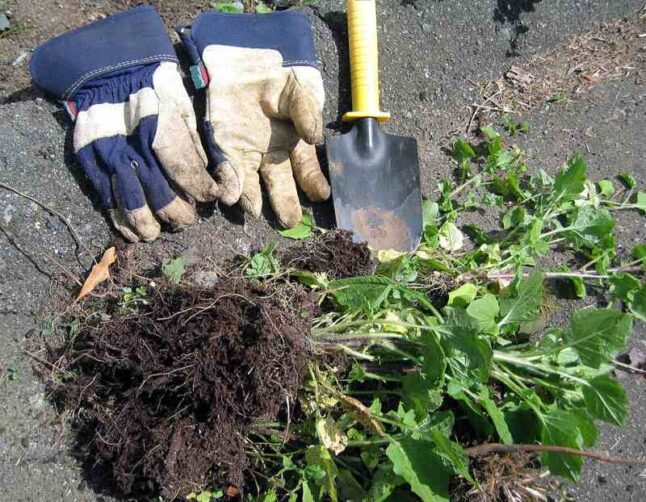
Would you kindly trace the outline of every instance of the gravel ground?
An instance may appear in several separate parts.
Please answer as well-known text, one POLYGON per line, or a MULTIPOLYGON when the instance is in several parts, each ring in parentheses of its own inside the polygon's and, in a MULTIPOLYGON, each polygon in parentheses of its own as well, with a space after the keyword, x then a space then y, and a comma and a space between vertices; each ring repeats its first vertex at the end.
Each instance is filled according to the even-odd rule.
MULTIPOLYGON (((30 367, 24 352, 53 278, 62 273, 79 276, 114 237, 102 215, 96 210, 89 190, 69 152, 70 133, 67 121, 56 105, 39 97, 39 92, 28 87, 27 61, 12 65, 21 54, 53 35, 129 4, 121 1, 36 2, 0 0, 0 11, 12 10, 11 23, 26 27, 25 31, 0 39, 0 116, 0 181, 34 197, 64 215, 75 228, 88 251, 79 248, 61 220, 33 202, 0 188, 0 346, 0 487, 0 501, 81 501, 102 499, 86 486, 80 471, 67 452, 67 438, 30 367)), ((469 104, 482 100, 474 83, 499 79, 512 64, 550 52, 569 36, 596 28, 603 22, 639 13, 644 0, 397 0, 379 0, 383 108, 394 113, 388 130, 418 138, 424 194, 432 195, 437 179, 448 174, 452 164, 441 150, 456 133, 464 130, 470 118, 469 104)), ((542 166, 554 171, 574 150, 585 153, 594 177, 607 177, 626 169, 636 174, 642 186, 646 181, 644 133, 646 126, 643 78, 633 72, 629 77, 601 82, 569 102, 537 107, 522 117, 530 122, 531 134, 520 142, 542 166)), ((276 238, 273 216, 244 223, 237 209, 222 211, 214 206, 204 206, 199 224, 183 233, 167 234, 155 244, 138 246, 137 254, 153 263, 188 250, 198 259, 218 260, 255 249, 276 238)), ((324 0, 306 12, 312 18, 328 96, 325 118, 330 134, 339 127, 338 116, 350 107, 345 23, 342 0, 324 0)), ((646 477, 637 469, 587 463, 582 486, 571 490, 578 500, 646 500, 646 477)), ((623 430, 605 428, 600 447, 616 455, 643 456, 646 433, 645 380, 624 374, 619 375, 631 395, 632 408, 629 426, 623 430)), ((168 26, 191 18, 193 13, 210 2, 158 1, 168 26)), ((619 238, 625 246, 645 238, 644 220, 629 214, 620 215, 619 238)), ((330 204, 313 207, 318 223, 325 225, 333 222, 330 204)), ((638 325, 633 345, 646 344, 644 325, 638 325)))

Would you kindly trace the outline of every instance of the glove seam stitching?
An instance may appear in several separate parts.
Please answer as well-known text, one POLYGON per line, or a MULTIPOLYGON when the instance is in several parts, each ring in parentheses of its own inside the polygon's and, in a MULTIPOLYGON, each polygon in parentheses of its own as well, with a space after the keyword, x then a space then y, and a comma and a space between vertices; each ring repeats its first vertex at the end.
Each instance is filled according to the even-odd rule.
POLYGON ((143 63, 153 61, 159 61, 163 58, 171 58, 172 61, 177 61, 177 57, 174 55, 166 53, 128 61, 104 67, 87 72, 77 79, 66 91, 64 97, 66 98, 71 97, 78 88, 84 84, 87 79, 105 72, 111 71, 139 63, 143 63))

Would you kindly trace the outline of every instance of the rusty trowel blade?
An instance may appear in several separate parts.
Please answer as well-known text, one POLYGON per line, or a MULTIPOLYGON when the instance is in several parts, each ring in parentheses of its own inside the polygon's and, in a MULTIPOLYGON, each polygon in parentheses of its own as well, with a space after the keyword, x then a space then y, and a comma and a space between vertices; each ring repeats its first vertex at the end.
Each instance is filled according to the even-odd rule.
POLYGON ((404 251, 414 249, 419 244, 423 226, 417 142, 414 138, 402 137, 384 133, 374 118, 358 119, 348 133, 329 138, 326 145, 337 227, 353 231, 355 242, 366 242, 375 249, 392 249, 404 251))

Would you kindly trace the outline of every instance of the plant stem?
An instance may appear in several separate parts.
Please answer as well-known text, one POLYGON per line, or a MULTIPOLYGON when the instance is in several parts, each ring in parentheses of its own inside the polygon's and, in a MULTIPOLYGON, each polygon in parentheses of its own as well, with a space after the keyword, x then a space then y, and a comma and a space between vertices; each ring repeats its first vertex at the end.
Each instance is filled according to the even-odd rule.
POLYGON ((497 443, 483 444, 465 449, 468 457, 474 457, 496 453, 513 453, 522 451, 540 453, 546 452, 567 454, 591 458, 600 461, 609 463, 629 465, 646 465, 646 460, 642 459, 623 458, 603 455, 599 453, 584 451, 562 446, 550 445, 528 444, 513 444, 509 445, 497 443))

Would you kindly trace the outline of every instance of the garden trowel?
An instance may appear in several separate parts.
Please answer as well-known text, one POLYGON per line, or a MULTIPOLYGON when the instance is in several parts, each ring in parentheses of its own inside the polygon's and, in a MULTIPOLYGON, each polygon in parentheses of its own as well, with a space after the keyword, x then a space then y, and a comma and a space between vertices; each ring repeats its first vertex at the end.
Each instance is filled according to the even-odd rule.
POLYGON ((378 49, 375 0, 347 0, 353 110, 343 115, 343 120, 353 124, 349 132, 329 138, 326 145, 337 226, 354 232, 355 241, 368 243, 373 249, 413 250, 419 244, 423 225, 417 144, 415 139, 388 134, 382 131, 379 124, 389 121, 390 115, 379 110, 378 49))

